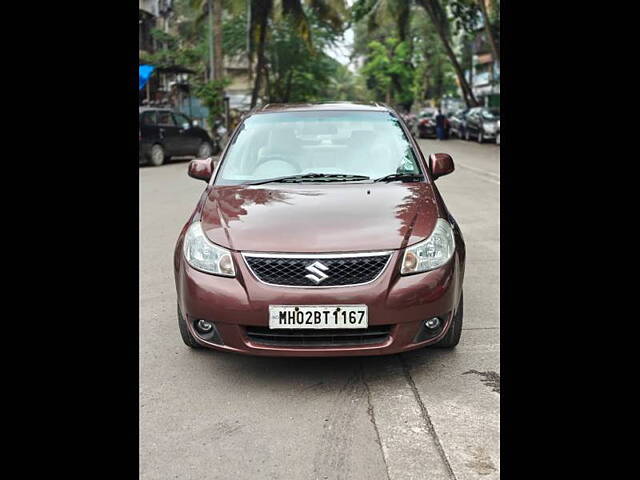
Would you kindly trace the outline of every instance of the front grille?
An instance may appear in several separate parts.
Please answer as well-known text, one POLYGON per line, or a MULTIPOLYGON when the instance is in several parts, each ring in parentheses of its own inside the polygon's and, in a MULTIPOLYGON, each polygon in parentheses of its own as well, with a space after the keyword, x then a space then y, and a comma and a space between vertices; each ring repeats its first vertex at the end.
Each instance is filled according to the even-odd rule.
POLYGON ((372 254, 348 256, 303 256, 296 258, 286 256, 270 255, 253 256, 249 254, 245 254, 245 260, 256 277, 263 282, 274 285, 285 286, 312 287, 323 287, 356 285, 370 282, 381 274, 389 259, 390 252, 372 254), (308 276, 312 276, 321 281, 318 282, 308 276))
POLYGON ((373 326, 361 329, 323 329, 317 330, 283 329, 272 330, 267 327, 258 327, 252 326, 246 327, 246 333, 249 339, 254 343, 272 346, 293 347, 323 347, 346 346, 368 345, 384 343, 388 339, 391 328, 391 324, 382 326, 373 326))

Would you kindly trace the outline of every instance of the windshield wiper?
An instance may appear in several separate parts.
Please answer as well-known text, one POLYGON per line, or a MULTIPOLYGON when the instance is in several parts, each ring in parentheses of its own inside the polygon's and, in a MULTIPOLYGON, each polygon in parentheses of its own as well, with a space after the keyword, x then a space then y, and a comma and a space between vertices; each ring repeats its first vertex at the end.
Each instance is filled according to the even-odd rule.
POLYGON ((423 176, 421 174, 403 173, 394 173, 375 179, 374 182, 380 182, 385 181, 383 182, 398 181, 418 181, 423 179, 423 176))
POLYGON ((259 185, 268 183, 287 182, 293 182, 302 181, 310 179, 322 179, 325 181, 340 181, 363 180, 367 180, 371 177, 361 175, 341 174, 308 173, 306 174, 301 174, 274 178, 262 180, 255 182, 244 183, 244 185, 259 185))

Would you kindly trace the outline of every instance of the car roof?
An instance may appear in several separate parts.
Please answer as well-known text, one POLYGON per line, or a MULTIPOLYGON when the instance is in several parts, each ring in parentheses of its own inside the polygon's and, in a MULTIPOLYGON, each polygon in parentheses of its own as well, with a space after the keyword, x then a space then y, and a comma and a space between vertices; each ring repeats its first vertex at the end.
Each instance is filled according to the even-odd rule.
POLYGON ((307 103, 273 103, 254 109, 247 115, 267 113, 272 113, 310 111, 365 111, 392 112, 393 110, 384 104, 375 102, 341 102, 329 102, 307 103))
POLYGON ((139 113, 142 113, 146 111, 175 111, 170 107, 139 107, 139 113))

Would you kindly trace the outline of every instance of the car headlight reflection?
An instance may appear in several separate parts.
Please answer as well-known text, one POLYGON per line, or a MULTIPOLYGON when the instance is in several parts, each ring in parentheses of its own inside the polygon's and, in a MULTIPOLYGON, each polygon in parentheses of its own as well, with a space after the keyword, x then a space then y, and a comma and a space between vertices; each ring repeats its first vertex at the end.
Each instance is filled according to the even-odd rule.
POLYGON ((235 276, 235 268, 229 251, 210 242, 206 237, 202 229, 200 222, 195 222, 190 225, 185 236, 183 248, 185 258, 191 267, 204 272, 219 275, 232 277, 235 276))
POLYGON ((401 272, 404 275, 424 272, 435 269, 445 264, 452 258, 455 247, 455 242, 453 230, 450 225, 446 220, 439 218, 433 231, 427 239, 406 249, 404 255, 402 263, 401 272))

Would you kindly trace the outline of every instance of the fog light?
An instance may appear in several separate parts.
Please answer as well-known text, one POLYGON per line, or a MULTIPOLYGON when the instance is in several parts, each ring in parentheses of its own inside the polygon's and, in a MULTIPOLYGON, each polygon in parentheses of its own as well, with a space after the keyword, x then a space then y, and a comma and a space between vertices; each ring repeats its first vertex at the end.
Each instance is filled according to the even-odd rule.
POLYGON ((201 333, 208 333, 213 329, 213 325, 210 323, 204 320, 201 319, 196 322, 196 329, 201 333))
POLYGON ((430 329, 436 329, 440 324, 440 320, 438 317, 434 317, 425 321, 425 326, 430 329))

